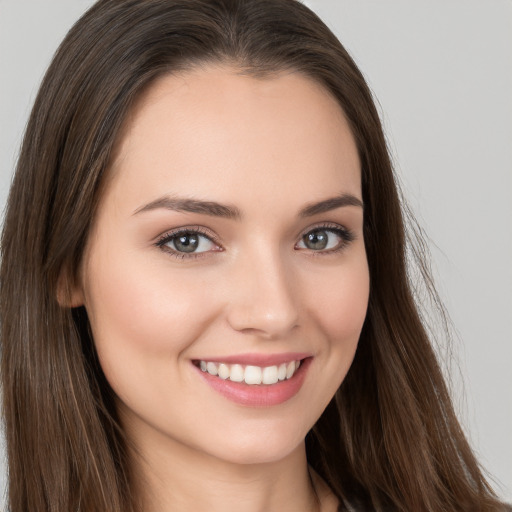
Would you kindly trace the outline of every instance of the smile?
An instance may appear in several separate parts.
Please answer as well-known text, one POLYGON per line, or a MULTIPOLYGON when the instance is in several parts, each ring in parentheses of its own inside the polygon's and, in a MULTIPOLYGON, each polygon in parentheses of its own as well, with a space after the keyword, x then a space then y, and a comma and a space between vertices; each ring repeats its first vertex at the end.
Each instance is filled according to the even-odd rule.
POLYGON ((287 402, 299 393, 313 359, 312 354, 300 353, 285 353, 277 355, 250 354, 234 356, 229 356, 217 359, 210 358, 192 360, 193 366, 201 380, 212 389, 234 403, 245 406, 254 407, 262 407, 275 406, 287 402))
POLYGON ((278 365, 267 366, 263 367, 251 365, 231 364, 200 360, 198 363, 199 368, 204 372, 224 380, 229 380, 233 382, 244 383, 250 385, 272 385, 292 378, 300 366, 302 360, 296 360, 282 363, 278 365))

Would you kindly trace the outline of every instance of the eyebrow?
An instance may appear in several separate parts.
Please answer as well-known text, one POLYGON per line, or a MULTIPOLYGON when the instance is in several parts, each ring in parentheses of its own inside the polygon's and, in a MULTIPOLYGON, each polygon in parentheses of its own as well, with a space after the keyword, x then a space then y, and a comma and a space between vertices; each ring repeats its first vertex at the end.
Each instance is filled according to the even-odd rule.
POLYGON ((241 219, 241 213, 238 207, 226 205, 211 201, 205 201, 187 198, 182 198, 165 196, 149 203, 133 212, 136 214, 161 208, 181 212, 186 212, 203 214, 231 219, 241 219))
MULTIPOLYGON (((206 201, 189 198, 184 198, 165 196, 153 201, 135 210, 134 215, 140 213, 162 208, 173 211, 203 214, 216 217, 220 217, 237 220, 242 219, 242 213, 236 206, 226 205, 212 201, 206 201)), ((341 207, 352 206, 363 208, 363 202, 355 196, 351 194, 341 194, 341 195, 326 199, 318 202, 310 203, 300 210, 299 217, 305 218, 330 211, 341 207)))
POLYGON ((364 208, 363 203, 359 198, 351 194, 341 194, 341 195, 307 205, 300 211, 299 216, 304 218, 327 212, 341 207, 352 206, 364 208))

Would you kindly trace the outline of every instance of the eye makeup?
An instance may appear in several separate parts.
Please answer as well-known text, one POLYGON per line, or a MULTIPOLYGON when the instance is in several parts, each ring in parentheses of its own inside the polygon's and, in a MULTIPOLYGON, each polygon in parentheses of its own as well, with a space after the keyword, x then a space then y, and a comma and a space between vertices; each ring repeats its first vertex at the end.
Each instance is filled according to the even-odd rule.
POLYGON ((190 259, 203 257, 212 252, 221 252, 224 250, 217 241, 213 233, 203 227, 197 226, 191 227, 181 227, 165 233, 159 238, 155 244, 157 247, 171 256, 180 259, 190 259))
MULTIPOLYGON (((159 248, 171 256, 180 259, 190 259, 204 257, 213 252, 223 252, 224 250, 217 238, 210 230, 200 226, 192 226, 188 227, 181 227, 167 232, 160 237, 155 244, 159 248)), ((300 237, 299 241, 295 244, 294 249, 300 251, 306 251, 316 256, 335 254, 346 248, 356 237, 352 231, 338 224, 325 223, 308 228, 300 237)))
POLYGON ((356 237, 354 232, 338 224, 327 223, 307 228, 309 229, 302 235, 300 240, 295 247, 296 250, 305 250, 315 256, 334 254, 339 252, 347 247, 350 243, 354 241, 356 237), (334 236, 340 240, 333 246, 329 247, 334 241, 330 239, 334 236))

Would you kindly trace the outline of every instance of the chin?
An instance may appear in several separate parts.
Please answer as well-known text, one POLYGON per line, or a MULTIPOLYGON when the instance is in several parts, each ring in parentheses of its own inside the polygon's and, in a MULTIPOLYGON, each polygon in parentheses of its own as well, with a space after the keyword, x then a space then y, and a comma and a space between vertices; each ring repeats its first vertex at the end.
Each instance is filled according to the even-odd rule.
POLYGON ((246 435, 226 435, 223 439, 213 445, 216 449, 210 451, 211 455, 224 460, 229 463, 243 465, 274 463, 287 458, 298 451, 304 449, 305 434, 300 433, 296 431, 284 431, 279 433, 269 425, 267 430, 258 429, 258 432, 247 432, 246 435))

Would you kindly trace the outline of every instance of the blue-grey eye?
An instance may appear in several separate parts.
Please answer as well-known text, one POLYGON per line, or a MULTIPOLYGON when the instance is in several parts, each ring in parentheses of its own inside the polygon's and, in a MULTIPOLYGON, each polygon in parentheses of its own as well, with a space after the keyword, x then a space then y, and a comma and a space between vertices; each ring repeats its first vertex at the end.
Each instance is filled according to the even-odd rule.
POLYGON ((181 253, 198 253, 210 251, 216 247, 213 241, 206 236, 196 232, 179 232, 166 239, 162 245, 181 253))
POLYGON ((307 249, 315 251, 318 251, 334 249, 340 245, 345 239, 342 234, 341 230, 323 228, 310 231, 303 236, 297 247, 301 249, 307 249))

